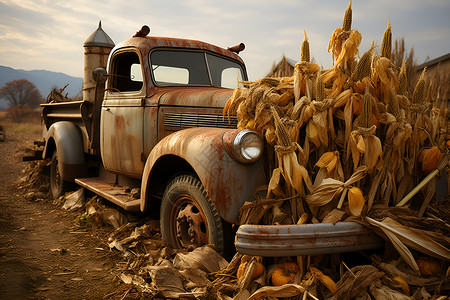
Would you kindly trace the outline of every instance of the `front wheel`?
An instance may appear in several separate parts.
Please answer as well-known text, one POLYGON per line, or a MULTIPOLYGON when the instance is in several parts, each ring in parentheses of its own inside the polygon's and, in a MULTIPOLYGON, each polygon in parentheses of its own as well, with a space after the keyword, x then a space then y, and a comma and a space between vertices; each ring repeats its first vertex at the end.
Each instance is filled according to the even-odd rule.
POLYGON ((222 225, 222 221, 201 182, 196 178, 190 175, 180 175, 172 180, 165 191, 161 205, 161 212, 160 216, 162 239, 174 248, 184 248, 188 249, 198 247, 207 244, 214 244, 220 253, 224 253, 224 234, 222 225))
POLYGON ((74 183, 67 181, 63 179, 62 178, 59 171, 59 163, 58 158, 57 151, 54 151, 51 162, 50 173, 50 180, 51 192, 54 199, 56 199, 63 195, 67 192, 74 190, 74 183))

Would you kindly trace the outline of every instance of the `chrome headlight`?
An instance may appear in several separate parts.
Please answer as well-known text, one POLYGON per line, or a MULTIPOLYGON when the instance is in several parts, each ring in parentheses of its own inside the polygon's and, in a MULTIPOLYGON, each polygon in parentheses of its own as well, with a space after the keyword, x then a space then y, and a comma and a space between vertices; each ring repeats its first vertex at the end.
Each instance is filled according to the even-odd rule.
POLYGON ((255 132, 251 130, 246 129, 239 132, 235 137, 233 143, 233 148, 236 158, 240 161, 244 163, 251 163, 257 161, 261 157, 263 150, 264 146, 262 138, 255 132))

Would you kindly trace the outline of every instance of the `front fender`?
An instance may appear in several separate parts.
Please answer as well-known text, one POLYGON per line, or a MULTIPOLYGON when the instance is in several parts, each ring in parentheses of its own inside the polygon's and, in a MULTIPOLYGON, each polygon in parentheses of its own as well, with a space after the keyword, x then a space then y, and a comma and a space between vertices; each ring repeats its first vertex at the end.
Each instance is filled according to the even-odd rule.
POLYGON ((62 179, 69 181, 74 181, 75 178, 84 177, 86 176, 86 168, 83 147, 83 138, 80 130, 74 123, 66 121, 60 121, 51 125, 45 137, 46 142, 43 154, 43 158, 51 158, 53 151, 56 150, 58 157, 59 172, 62 179))
MULTIPOLYGON (((266 184, 261 157, 257 162, 250 164, 240 163, 234 159, 227 149, 231 147, 234 136, 241 130, 235 130, 216 128, 203 128, 199 127, 178 131, 162 139, 154 148, 147 159, 144 170, 142 185, 141 211, 145 211, 149 208, 150 183, 155 172, 155 166, 160 159, 169 155, 177 156, 187 162, 196 173, 214 204, 220 216, 228 222, 233 223, 237 221, 239 209, 253 192, 259 187, 266 184)), ((173 170, 173 174, 177 174, 177 170, 173 170)))

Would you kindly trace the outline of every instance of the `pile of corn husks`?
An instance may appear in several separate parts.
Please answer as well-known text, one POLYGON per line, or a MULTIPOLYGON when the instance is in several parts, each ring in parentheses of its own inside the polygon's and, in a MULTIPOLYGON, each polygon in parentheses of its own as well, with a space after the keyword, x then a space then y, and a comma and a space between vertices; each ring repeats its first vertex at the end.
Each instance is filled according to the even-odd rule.
POLYGON ((252 82, 242 82, 242 87, 235 90, 224 109, 224 118, 237 114, 239 129, 253 129, 267 140, 270 163, 266 197, 245 204, 240 213, 240 224, 281 224, 332 223, 344 221, 356 221, 373 229, 387 241, 384 255, 371 257, 372 265, 362 265, 349 269, 342 261, 329 262, 330 257, 307 257, 285 258, 281 260, 237 255, 227 269, 216 280, 218 292, 223 299, 241 298, 260 299, 266 297, 290 297, 346 299, 405 299, 414 294, 415 299, 430 298, 434 295, 446 295, 449 291, 450 261, 448 211, 448 190, 446 199, 435 199, 437 176, 444 169, 449 167, 450 129, 448 109, 433 107, 433 99, 426 99, 426 69, 422 72, 412 95, 408 95, 405 63, 399 70, 390 60, 392 35, 390 21, 384 34, 380 54, 376 55, 375 44, 358 59, 358 48, 362 38, 357 29, 351 29, 352 10, 350 2, 345 13, 343 25, 332 33, 328 49, 333 58, 333 67, 325 70, 310 62, 309 43, 306 35, 301 47, 301 61, 296 64, 293 77, 265 78, 252 82), (261 263, 263 271, 257 271, 261 263))

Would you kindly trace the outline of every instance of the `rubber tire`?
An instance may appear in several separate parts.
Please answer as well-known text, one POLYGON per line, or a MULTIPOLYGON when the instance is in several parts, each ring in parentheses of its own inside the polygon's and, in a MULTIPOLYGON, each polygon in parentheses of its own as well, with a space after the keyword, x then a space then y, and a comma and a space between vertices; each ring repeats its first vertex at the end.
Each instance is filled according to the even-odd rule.
POLYGON ((52 156, 50 168, 50 188, 52 195, 54 199, 57 199, 62 196, 66 193, 75 189, 75 184, 72 182, 67 181, 61 178, 59 174, 58 158, 57 151, 54 151, 53 155, 52 156))
POLYGON ((179 175, 172 180, 166 188, 161 204, 160 215, 160 222, 162 238, 164 242, 165 242, 174 248, 181 248, 182 246, 178 240, 176 234, 176 211, 174 212, 175 207, 172 206, 180 195, 187 195, 195 201, 194 205, 203 212, 206 219, 206 229, 208 233, 208 244, 214 244, 220 254, 224 254, 224 235, 222 221, 207 193, 202 184, 197 178, 191 175, 179 175))

